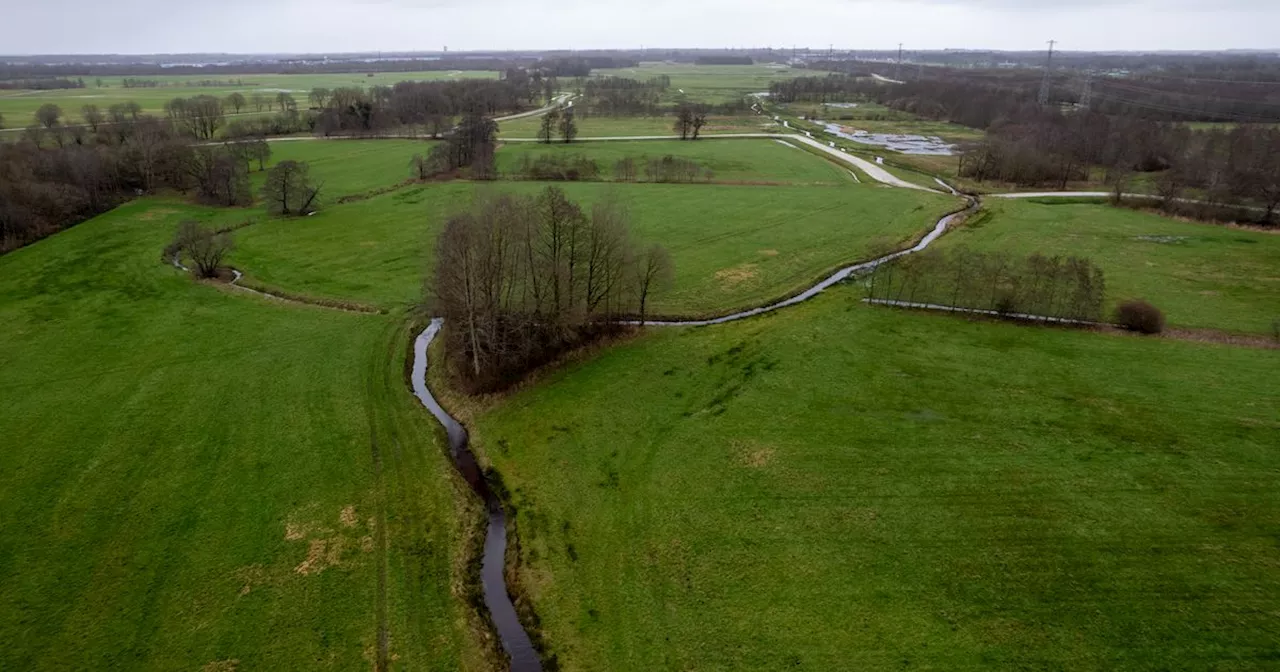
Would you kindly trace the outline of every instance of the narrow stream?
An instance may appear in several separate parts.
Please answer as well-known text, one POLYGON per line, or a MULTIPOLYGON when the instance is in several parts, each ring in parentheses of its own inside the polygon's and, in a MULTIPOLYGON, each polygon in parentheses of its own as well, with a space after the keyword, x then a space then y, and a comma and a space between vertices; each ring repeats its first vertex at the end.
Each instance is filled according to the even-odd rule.
MULTIPOLYGON (((411 380, 414 393, 421 402, 445 428, 455 466, 486 506, 488 513, 488 523, 482 561, 482 586, 485 603, 506 652, 510 658, 512 672, 541 672, 541 661, 528 635, 519 621, 504 580, 504 562, 507 543, 506 516, 500 501, 487 482, 468 443, 467 430, 443 409, 427 387, 428 348, 443 326, 443 318, 434 318, 429 325, 415 340, 411 380)), ((773 304, 712 319, 700 320, 645 322, 657 326, 703 326, 730 322, 770 312, 805 301, 856 273, 874 268, 889 261, 924 249, 945 232, 949 224, 957 218, 974 210, 979 205, 975 199, 968 209, 943 217, 921 241, 912 247, 874 260, 845 267, 797 295, 773 304)))
POLYGON ((539 656, 519 620, 504 581, 504 561, 507 544, 506 517, 501 503, 486 481, 474 455, 469 448, 467 430, 446 412, 432 395, 426 383, 427 350, 443 325, 443 318, 435 318, 415 341, 411 380, 415 395, 445 428, 453 460, 457 469, 484 503, 489 514, 482 561, 482 585, 484 601, 501 641, 504 650, 510 658, 512 672, 541 672, 542 668, 539 656))
POLYGON ((903 256, 923 250, 944 233, 952 221, 971 212, 977 207, 977 201, 973 201, 968 209, 945 216, 939 220, 933 229, 913 247, 893 253, 877 259, 848 266, 840 269, 811 287, 796 295, 772 304, 709 319, 697 320, 647 321, 643 324, 654 326, 705 326, 727 323, 771 312, 809 300, 826 289, 849 278, 856 273, 873 269, 878 266, 903 256))

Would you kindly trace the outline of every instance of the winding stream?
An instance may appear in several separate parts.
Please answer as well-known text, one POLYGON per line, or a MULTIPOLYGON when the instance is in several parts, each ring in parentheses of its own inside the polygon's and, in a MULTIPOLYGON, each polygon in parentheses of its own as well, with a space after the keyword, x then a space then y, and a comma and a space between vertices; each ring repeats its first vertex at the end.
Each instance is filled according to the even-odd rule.
POLYGON ((427 350, 443 325, 443 318, 435 318, 415 340, 411 378, 414 394, 445 428, 455 466, 473 490, 485 504, 488 514, 488 521, 482 560, 482 585, 484 602, 499 636, 504 650, 510 658, 512 672, 542 672, 541 661, 518 617, 504 580, 504 563, 507 544, 506 516, 500 501, 487 482, 468 443, 468 433, 461 424, 447 413, 432 395, 426 383, 427 350))
MULTIPOLYGON (((468 432, 459 422, 448 414, 434 397, 426 383, 429 347, 443 326, 443 318, 433 318, 429 325, 415 340, 411 381, 414 394, 446 430, 451 454, 456 467, 473 490, 484 502, 489 515, 482 561, 482 585, 484 600, 504 649, 510 658, 512 672, 542 672, 541 661, 517 615, 504 580, 504 565, 507 542, 506 517, 501 502, 487 482, 468 443, 468 432)), ((968 209, 944 216, 927 235, 914 246, 871 261, 855 264, 841 269, 797 295, 772 304, 711 319, 645 322, 657 326, 704 326, 731 322, 774 311, 809 300, 826 289, 862 271, 866 271, 905 255, 923 250, 944 233, 951 222, 977 208, 979 202, 972 200, 968 209)))

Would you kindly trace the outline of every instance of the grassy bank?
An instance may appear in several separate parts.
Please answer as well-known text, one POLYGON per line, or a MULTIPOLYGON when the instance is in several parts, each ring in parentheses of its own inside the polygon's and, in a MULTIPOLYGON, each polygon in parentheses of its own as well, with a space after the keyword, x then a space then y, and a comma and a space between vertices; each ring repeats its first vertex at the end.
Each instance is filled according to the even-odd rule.
POLYGON ((1270 374, 1277 362, 1272 352, 965 321, 864 307, 850 290, 838 290, 787 313, 716 328, 659 331, 558 372, 478 418, 472 438, 505 478, 519 509, 523 583, 535 600, 547 639, 566 670, 732 669, 1071 668, 1265 667, 1279 655, 1272 614, 1280 605, 1273 532, 1280 520, 1280 464, 1272 448, 1280 417, 1270 374))
POLYGON ((128 206, 0 258, 0 389, 7 411, 0 415, 0 507, 4 520, 0 546, 0 667, 7 669, 194 669, 235 660, 241 669, 348 669, 370 667, 379 656, 418 669, 455 669, 481 660, 458 597, 460 540, 467 517, 430 417, 413 406, 402 379, 405 333, 400 318, 358 315, 287 305, 199 284, 159 262, 159 253, 183 212, 146 200, 128 206), (379 653, 379 630, 389 632, 390 646, 379 653))

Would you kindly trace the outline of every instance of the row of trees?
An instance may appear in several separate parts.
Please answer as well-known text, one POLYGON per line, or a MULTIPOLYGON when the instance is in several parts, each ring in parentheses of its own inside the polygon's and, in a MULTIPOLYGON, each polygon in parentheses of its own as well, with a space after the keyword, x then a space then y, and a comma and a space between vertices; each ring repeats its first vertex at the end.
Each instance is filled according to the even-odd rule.
POLYGON ((879 301, 923 303, 959 308, 1092 322, 1101 321, 1105 296, 1104 273, 1087 258, 1034 255, 1018 257, 1003 252, 986 253, 960 248, 949 252, 932 249, 877 266, 868 280, 868 298, 879 301))
POLYGON ((446 318, 447 351, 465 389, 474 392, 497 390, 519 379, 521 375, 567 350, 618 329, 619 318, 639 312, 643 322, 648 301, 671 277, 670 257, 661 246, 640 247, 630 237, 628 212, 619 202, 606 198, 594 204, 588 213, 556 187, 549 187, 535 197, 493 193, 480 197, 470 210, 450 218, 439 237, 430 299, 437 314, 446 318))
MULTIPOLYGON (((647 181, 661 183, 688 183, 713 180, 714 172, 691 160, 670 155, 641 159, 626 157, 618 160, 613 167, 613 177, 618 182, 636 182, 642 170, 647 181)), ((542 181, 593 181, 601 179, 603 172, 598 162, 586 156, 548 153, 535 156, 524 155, 513 173, 519 179, 542 181)))
POLYGON ((0 80, 0 90, 52 90, 86 88, 83 79, 51 78, 41 78, 39 79, 28 79, 0 80))

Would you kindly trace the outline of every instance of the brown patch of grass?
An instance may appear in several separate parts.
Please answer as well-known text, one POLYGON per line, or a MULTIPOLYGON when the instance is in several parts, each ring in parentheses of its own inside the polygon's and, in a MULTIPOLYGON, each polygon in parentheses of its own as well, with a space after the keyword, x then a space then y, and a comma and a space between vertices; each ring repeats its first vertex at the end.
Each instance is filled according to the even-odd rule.
POLYGON ((308 533, 308 528, 300 523, 292 522, 286 523, 285 534, 285 539, 289 541, 296 541, 304 539, 308 533))
POLYGON ((776 455, 776 450, 772 447, 754 443, 745 443, 743 444, 736 444, 739 462, 744 466, 757 469, 765 467, 772 463, 776 455))
POLYGON ((227 660, 212 661, 206 664, 202 668, 202 672, 236 672, 240 662, 238 659, 225 659, 227 660))
POLYGON ((721 284, 723 288, 728 289, 757 277, 758 272, 755 264, 751 263, 745 263, 738 266, 720 270, 715 273, 715 277, 721 284))
POLYGON ((317 539, 310 542, 307 556, 305 560, 296 567, 294 571, 300 574, 305 575, 317 574, 321 572, 327 567, 326 560, 326 553, 328 542, 322 539, 317 539))
POLYGON ((348 505, 341 510, 339 518, 342 525, 348 528, 353 528, 359 524, 359 520, 356 514, 354 505, 348 505))
POLYGON ((771 257, 775 257, 780 253, 774 249, 767 249, 765 250, 760 250, 759 253, 764 256, 771 257))

